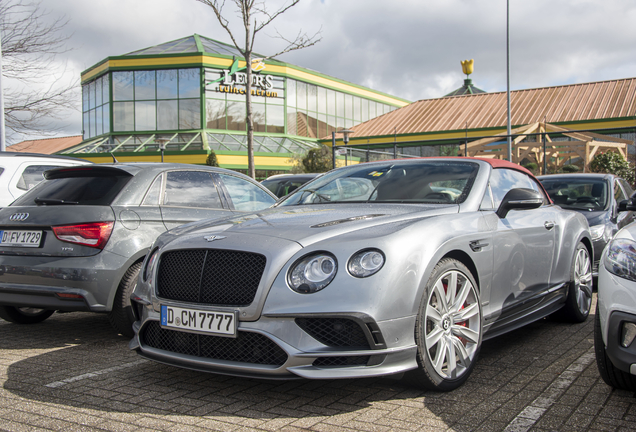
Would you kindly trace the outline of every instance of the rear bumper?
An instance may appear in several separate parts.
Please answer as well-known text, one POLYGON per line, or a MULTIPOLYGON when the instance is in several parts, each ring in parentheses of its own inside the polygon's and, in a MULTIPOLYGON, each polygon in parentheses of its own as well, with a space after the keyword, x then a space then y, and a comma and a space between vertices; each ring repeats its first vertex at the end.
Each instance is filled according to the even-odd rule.
POLYGON ((110 311, 116 289, 127 267, 128 259, 108 252, 101 252, 100 254, 88 257, 67 258, 55 257, 0 256, 0 305, 43 308, 70 311, 83 311, 106 312, 110 311))

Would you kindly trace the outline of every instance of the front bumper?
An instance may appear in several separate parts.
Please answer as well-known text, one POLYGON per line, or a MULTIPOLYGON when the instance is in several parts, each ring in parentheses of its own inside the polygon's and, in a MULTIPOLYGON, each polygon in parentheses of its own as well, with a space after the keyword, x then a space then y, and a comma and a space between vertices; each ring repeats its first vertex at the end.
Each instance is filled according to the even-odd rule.
MULTIPOLYGON (((252 322, 239 322, 237 339, 183 332, 160 327, 157 313, 144 309, 144 320, 134 324, 135 336, 129 345, 130 349, 135 350, 142 356, 161 363, 200 371, 255 378, 284 379, 304 378, 319 379, 337 379, 384 376, 408 371, 417 367, 416 358, 417 347, 411 342, 399 347, 387 348, 383 341, 384 334, 397 334, 403 329, 411 334, 415 321, 415 316, 383 323, 376 323, 368 317, 362 317, 358 314, 331 316, 324 314, 316 314, 314 319, 338 322, 349 321, 367 336, 370 342, 366 347, 356 346, 330 346, 315 339, 316 335, 301 329, 294 317, 264 317, 252 322)), ((314 315, 302 314, 301 318, 311 320, 314 315)))
POLYGON ((636 341, 632 342, 627 348, 623 347, 620 343, 622 328, 624 322, 636 323, 636 315, 626 313, 614 310, 611 314, 607 323, 607 337, 606 352, 612 363, 615 367, 636 376, 636 341))

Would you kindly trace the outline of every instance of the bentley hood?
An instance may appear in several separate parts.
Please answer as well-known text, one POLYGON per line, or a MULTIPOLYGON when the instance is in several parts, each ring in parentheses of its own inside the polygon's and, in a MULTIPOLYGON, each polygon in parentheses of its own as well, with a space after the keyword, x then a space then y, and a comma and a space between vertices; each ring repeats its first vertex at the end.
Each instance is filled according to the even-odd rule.
POLYGON ((329 238, 343 235, 358 230, 394 224, 396 229, 428 217, 458 213, 459 205, 429 205, 375 204, 371 205, 359 204, 338 204, 336 205, 318 205, 277 207, 258 212, 222 219, 200 221, 178 227, 163 235, 165 241, 167 236, 178 237, 180 242, 192 237, 211 236, 225 236, 239 234, 258 237, 262 236, 288 240, 299 244, 304 247, 329 238))

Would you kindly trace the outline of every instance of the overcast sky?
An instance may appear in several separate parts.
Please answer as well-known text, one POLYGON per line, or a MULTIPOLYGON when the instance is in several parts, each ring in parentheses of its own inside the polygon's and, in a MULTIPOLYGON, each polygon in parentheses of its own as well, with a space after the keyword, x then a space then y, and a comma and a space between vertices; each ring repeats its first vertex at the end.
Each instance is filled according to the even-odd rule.
MULTIPOLYGON (((472 78, 475 85, 489 92, 506 91, 506 0, 303 0, 271 24, 256 41, 256 52, 268 55, 278 51, 284 42, 274 37, 277 32, 291 39, 300 31, 310 34, 320 31, 322 39, 317 45, 281 56, 281 60, 413 101, 439 97, 461 86, 465 77, 461 70, 460 60, 475 59, 475 69, 472 78)), ((636 2, 624 0, 510 0, 510 62, 512 90, 632 77, 636 77, 636 2)), ((68 19, 69 51, 57 60, 66 64, 67 76, 78 78, 81 72, 107 57, 119 55, 197 33, 227 43, 232 43, 208 7, 193 0, 42 0, 42 6, 50 12, 49 18, 64 16, 68 19)), ((69 112, 68 121, 58 135, 76 135, 81 133, 81 115, 69 112)), ((234 2, 227 0, 226 15, 236 24, 234 2)), ((265 0, 271 11, 284 2, 277 0, 265 0)), ((239 26, 234 24, 235 35, 242 34, 239 26)))

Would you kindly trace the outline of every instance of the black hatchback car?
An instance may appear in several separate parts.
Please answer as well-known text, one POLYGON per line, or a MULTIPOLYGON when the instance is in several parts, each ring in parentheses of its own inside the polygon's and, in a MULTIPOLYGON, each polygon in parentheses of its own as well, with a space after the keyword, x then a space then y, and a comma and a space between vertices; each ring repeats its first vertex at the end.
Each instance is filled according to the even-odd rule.
POLYGON ((114 329, 127 336, 132 336, 133 315, 130 309, 130 294, 136 284, 141 264, 157 236, 165 231, 186 223, 209 218, 226 217, 244 212, 261 210, 275 203, 276 197, 258 183, 244 175, 228 170, 205 166, 159 163, 116 163, 59 168, 45 172, 45 180, 8 206, 0 210, 0 317, 13 323, 33 323, 43 321, 55 311, 91 311, 108 313, 114 329))
POLYGON ((605 246, 618 230, 632 222, 634 218, 634 212, 626 210, 627 201, 634 191, 626 180, 611 174, 601 174, 584 173, 580 174, 564 174, 546 175, 537 177, 541 182, 555 204, 565 209, 574 210, 583 214, 588 221, 594 246, 593 275, 598 277, 598 265, 603 250, 605 246))

